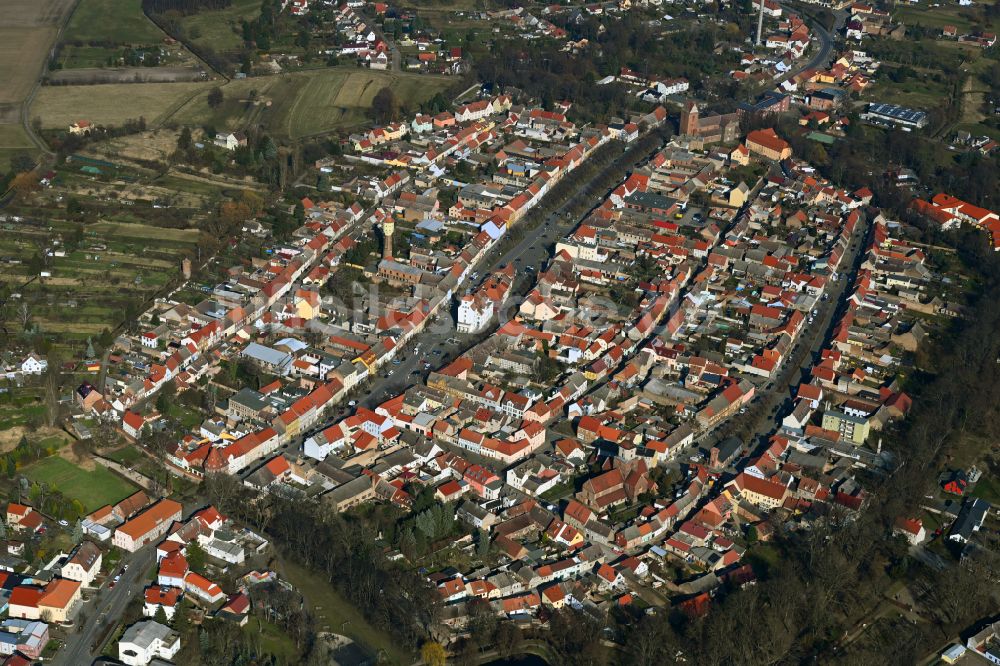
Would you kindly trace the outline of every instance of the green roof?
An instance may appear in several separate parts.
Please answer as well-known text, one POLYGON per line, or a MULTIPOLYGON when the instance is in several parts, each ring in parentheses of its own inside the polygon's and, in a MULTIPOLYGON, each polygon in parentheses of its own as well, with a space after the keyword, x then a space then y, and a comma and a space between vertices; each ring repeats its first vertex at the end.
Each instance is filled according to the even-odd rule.
POLYGON ((807 138, 827 145, 831 145, 836 141, 835 137, 819 132, 813 131, 808 134, 807 138))

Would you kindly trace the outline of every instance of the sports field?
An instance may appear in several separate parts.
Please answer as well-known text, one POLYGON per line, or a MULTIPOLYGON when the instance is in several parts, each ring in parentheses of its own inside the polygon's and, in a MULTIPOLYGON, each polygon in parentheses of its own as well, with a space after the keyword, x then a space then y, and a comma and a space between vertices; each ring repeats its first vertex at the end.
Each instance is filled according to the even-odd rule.
POLYGON ((108 504, 115 504, 138 490, 132 484, 103 467, 98 466, 91 470, 85 470, 59 456, 51 456, 29 465, 21 471, 29 480, 54 486, 69 498, 79 500, 89 512, 108 504))

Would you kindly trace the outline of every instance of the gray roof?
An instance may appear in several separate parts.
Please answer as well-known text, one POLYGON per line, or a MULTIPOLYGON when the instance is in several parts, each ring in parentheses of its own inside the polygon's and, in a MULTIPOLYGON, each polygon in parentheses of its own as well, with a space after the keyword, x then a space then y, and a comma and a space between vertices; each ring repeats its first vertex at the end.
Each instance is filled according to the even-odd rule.
POLYGON ((264 398, 258 391, 245 387, 234 395, 230 397, 230 403, 235 402, 255 411, 260 411, 267 407, 269 403, 264 398))
POLYGON ((242 355, 262 363, 279 367, 290 363, 291 357, 289 354, 252 342, 243 350, 242 355))
POLYGON ((151 620, 135 623, 126 629, 119 642, 130 643, 147 649, 154 641, 158 640, 164 643, 170 643, 179 636, 168 627, 151 620))

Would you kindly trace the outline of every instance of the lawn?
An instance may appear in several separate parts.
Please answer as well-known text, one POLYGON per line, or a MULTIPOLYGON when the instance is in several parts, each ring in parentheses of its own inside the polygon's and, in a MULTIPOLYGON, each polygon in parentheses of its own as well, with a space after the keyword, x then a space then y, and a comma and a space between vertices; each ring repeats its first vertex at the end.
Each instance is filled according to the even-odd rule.
POLYGON ((34 150, 34 145, 21 125, 0 125, 0 148, 34 150))
POLYGON ((206 46, 218 52, 237 50, 243 45, 241 24, 243 20, 252 20, 260 14, 261 0, 233 0, 231 6, 223 10, 203 11, 181 18, 179 22, 185 35, 195 43, 202 46, 206 46))
POLYGON ((936 106, 948 97, 949 91, 946 85, 932 80, 914 77, 897 84, 887 78, 880 79, 870 90, 867 94, 872 100, 883 101, 890 100, 895 104, 925 110, 936 106))
POLYGON ((144 117, 148 125, 155 125, 164 121, 199 91, 208 89, 212 84, 204 82, 177 82, 173 83, 137 83, 88 85, 44 86, 40 88, 31 109, 31 116, 40 118, 43 128, 64 129, 77 120, 85 119, 97 124, 120 126, 127 120, 144 117))
POLYGON ((1000 504, 1000 481, 988 473, 984 473, 973 489, 972 496, 983 499, 994 505, 1000 504))
POLYGON ((66 27, 63 37, 63 43, 79 41, 84 42, 97 41, 136 45, 160 44, 165 34, 142 13, 141 0, 80 0, 66 27))
POLYGON ((320 577, 296 565, 286 561, 283 566, 284 574, 291 583, 304 594, 310 610, 316 618, 318 631, 326 631, 346 635, 371 652, 382 650, 387 663, 412 665, 415 657, 393 641, 392 637, 373 627, 356 608, 344 599, 327 583, 320 577))
POLYGON ((21 472, 32 482, 43 482, 55 487, 64 493, 69 498, 79 500, 89 512, 108 504, 114 504, 135 492, 137 488, 130 483, 105 468, 99 466, 89 472, 60 457, 53 456, 41 460, 26 467, 21 472))
POLYGON ((129 445, 107 454, 106 457, 127 467, 131 467, 138 461, 144 458, 143 454, 131 445, 129 445))
POLYGON ((753 566, 755 572, 766 578, 770 572, 777 570, 781 562, 781 556, 775 547, 769 544, 759 542, 749 547, 747 553, 747 562, 753 566))
POLYGON ((277 626, 269 622, 263 621, 258 617, 254 616, 242 630, 250 639, 258 641, 262 652, 266 654, 273 655, 278 658, 278 663, 292 663, 300 655, 292 640, 277 626))
POLYGON ((34 418, 43 417, 47 410, 43 404, 34 404, 15 408, 0 408, 0 430, 7 430, 14 427, 25 425, 34 418))
POLYGON ((37 149, 31 141, 20 124, 12 124, 8 125, 0 125, 0 171, 6 171, 9 167, 10 160, 17 155, 22 153, 27 154, 33 158, 37 157, 37 149))

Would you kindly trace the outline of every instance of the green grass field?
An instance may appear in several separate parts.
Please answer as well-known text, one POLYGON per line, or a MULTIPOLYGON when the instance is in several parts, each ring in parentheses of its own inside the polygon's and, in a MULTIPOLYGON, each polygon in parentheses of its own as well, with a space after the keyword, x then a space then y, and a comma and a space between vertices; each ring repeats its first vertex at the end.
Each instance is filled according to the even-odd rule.
POLYGON ((893 82, 886 78, 882 78, 866 92, 866 97, 875 100, 891 99, 896 104, 925 110, 936 106, 946 99, 949 93, 948 85, 928 79, 920 78, 908 79, 900 83, 893 82))
POLYGON ((67 69, 82 68, 98 68, 106 66, 109 58, 117 57, 121 53, 119 48, 110 48, 85 46, 63 45, 59 54, 59 61, 63 68, 67 69))
POLYGON ((908 25, 921 25, 928 28, 939 29, 946 25, 952 25, 956 27, 960 34, 970 31, 976 23, 975 18, 978 12, 970 8, 961 7, 957 5, 943 5, 939 7, 931 7, 930 3, 922 2, 916 5, 898 6, 893 13, 896 19, 908 25))
POLYGON ((242 631, 249 636, 251 640, 258 641, 262 651, 266 654, 274 655, 279 658, 279 663, 286 663, 291 664, 300 655, 291 638, 275 625, 269 622, 263 621, 258 617, 252 617, 242 631))
POLYGON ((10 160, 17 155, 23 153, 35 158, 37 157, 37 149, 28 137, 21 125, 0 125, 0 171, 5 171, 9 168, 10 160))
POLYGON ((260 14, 261 0, 233 0, 231 6, 223 10, 211 11, 202 11, 180 19, 180 24, 186 36, 198 45, 209 47, 218 52, 232 51, 241 47, 243 43, 241 25, 243 20, 252 20, 260 14))
POLYGON ((346 66, 233 81, 223 87, 224 101, 216 110, 207 105, 208 89, 195 96, 171 117, 171 121, 191 125, 211 125, 217 128, 235 129, 255 122, 278 137, 298 139, 339 129, 354 127, 368 122, 368 110, 375 95, 382 87, 390 86, 405 104, 412 107, 449 87, 455 81, 447 77, 375 71, 346 66), (248 102, 251 91, 256 91, 260 105, 248 102))
POLYGON ((197 243, 199 239, 198 230, 184 229, 173 229, 156 227, 139 224, 132 224, 100 222, 87 228, 100 235, 112 237, 119 239, 145 239, 185 243, 197 243))
POLYGON ((70 498, 79 500, 89 512, 108 504, 114 504, 135 492, 137 488, 112 472, 100 466, 91 471, 87 471, 60 457, 53 456, 36 462, 21 470, 25 477, 34 482, 45 483, 54 486, 70 498))
POLYGON ((130 467, 144 458, 143 454, 132 445, 128 445, 120 449, 106 455, 106 457, 119 463, 125 466, 130 467))
POLYGON ((32 117, 39 116, 45 129, 63 129, 84 115, 89 121, 100 124, 120 125, 129 119, 144 117, 149 125, 158 125, 168 121, 184 125, 210 125, 220 129, 236 129, 252 123, 260 125, 277 137, 295 139, 365 124, 372 99, 381 87, 390 86, 405 104, 412 108, 454 83, 449 77, 373 71, 348 66, 232 81, 223 86, 224 103, 216 109, 210 108, 206 99, 214 84, 199 82, 171 83, 112 84, 77 86, 46 86, 39 91, 31 111, 32 117), (256 91, 260 104, 249 102, 251 91, 256 91))
POLYGON ((160 43, 166 35, 158 27, 146 18, 141 9, 141 0, 81 0, 68 23, 63 36, 63 43, 78 41, 84 42, 97 41, 115 42, 120 44, 147 45, 160 43))

